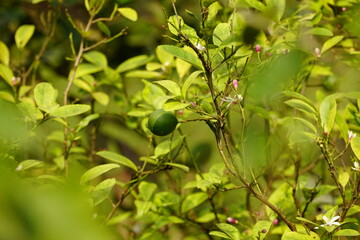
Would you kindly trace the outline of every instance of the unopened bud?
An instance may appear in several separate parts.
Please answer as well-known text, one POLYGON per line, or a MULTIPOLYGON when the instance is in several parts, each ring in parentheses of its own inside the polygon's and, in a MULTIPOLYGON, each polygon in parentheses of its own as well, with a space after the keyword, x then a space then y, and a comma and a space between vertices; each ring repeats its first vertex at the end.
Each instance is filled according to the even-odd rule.
POLYGON ((318 58, 319 57, 321 56, 321 52, 319 48, 315 48, 314 52, 315 50, 315 54, 318 58))
POLYGON ((280 222, 279 221, 278 219, 274 219, 273 222, 274 225, 276 225, 280 222))
POLYGON ((201 45, 203 44, 198 43, 194 46, 200 51, 205 51, 206 50, 205 46, 201 45))
POLYGON ((227 222, 233 224, 237 224, 238 222, 238 220, 234 218, 230 217, 228 217, 227 220, 227 222))
POLYGON ((237 81, 236 79, 232 81, 233 86, 235 89, 236 91, 238 87, 238 79, 237 81))
POLYGON ((258 52, 258 54, 261 50, 261 45, 257 44, 255 47, 256 52, 258 52))

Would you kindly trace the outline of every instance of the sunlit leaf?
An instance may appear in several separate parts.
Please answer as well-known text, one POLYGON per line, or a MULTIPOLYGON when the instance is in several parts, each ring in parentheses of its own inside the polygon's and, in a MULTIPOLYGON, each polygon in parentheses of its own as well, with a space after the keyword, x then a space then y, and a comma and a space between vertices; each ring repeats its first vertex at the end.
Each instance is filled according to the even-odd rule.
POLYGON ((181 208, 181 212, 184 213, 185 213, 192 209, 196 207, 208 199, 208 197, 206 193, 202 192, 199 192, 195 193, 187 195, 182 204, 181 208))
POLYGON ((105 173, 116 168, 117 168, 121 167, 117 164, 111 163, 107 164, 105 164, 96 166, 88 170, 81 176, 80 183, 83 184, 105 173))
POLYGON ((201 62, 197 57, 197 56, 179 47, 170 45, 162 45, 158 47, 174 56, 179 58, 191 64, 197 68, 199 68, 201 71, 203 69, 201 62))
POLYGON ((79 115, 90 110, 90 106, 89 105, 81 104, 73 104, 71 105, 61 106, 52 112, 51 115, 55 117, 69 117, 79 115))
POLYGON ((329 36, 333 36, 333 33, 329 30, 326 28, 317 27, 313 28, 305 32, 304 33, 304 34, 309 35, 316 35, 329 36))
POLYGON ((139 185, 139 193, 143 200, 148 201, 149 201, 157 187, 157 185, 156 184, 144 181, 142 181, 139 185))
POLYGON ((126 18, 132 21, 137 21, 138 17, 138 15, 136 11, 134 9, 126 7, 127 8, 119 8, 117 9, 119 13, 125 17, 126 18))
POLYGON ((344 37, 345 36, 336 36, 334 37, 333 37, 325 42, 323 46, 322 45, 321 53, 324 53, 325 52, 340 42, 344 37))
POLYGON ((33 25, 22 25, 16 30, 15 35, 15 41, 18 48, 24 48, 33 35, 35 31, 35 26, 33 25))
POLYGON ((9 65, 10 57, 10 53, 8 47, 6 46, 4 42, 0 41, 0 63, 5 64, 3 65, 7 66, 9 65))
POLYGON ((109 160, 120 164, 128 167, 136 171, 138 171, 137 167, 131 160, 126 157, 116 153, 108 151, 101 151, 96 153, 97 155, 109 160))
POLYGON ((335 121, 337 108, 336 98, 332 95, 328 96, 321 102, 321 103, 319 111, 320 113, 320 118, 322 126, 325 132, 330 133, 333 127, 335 121))

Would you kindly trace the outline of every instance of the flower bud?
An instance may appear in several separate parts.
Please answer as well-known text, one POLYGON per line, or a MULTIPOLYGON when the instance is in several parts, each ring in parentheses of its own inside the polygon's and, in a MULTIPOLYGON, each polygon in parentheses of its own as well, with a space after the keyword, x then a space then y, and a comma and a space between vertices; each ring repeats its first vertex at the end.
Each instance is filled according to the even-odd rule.
POLYGON ((258 52, 258 54, 261 50, 261 45, 257 44, 255 47, 256 52, 258 52))
POLYGON ((238 87, 238 79, 237 81, 236 79, 232 81, 233 86, 235 89, 236 91, 238 87))
POLYGON ((227 222, 233 224, 237 224, 238 222, 238 220, 234 218, 230 217, 228 217, 227 220, 227 222))
POLYGON ((319 48, 315 48, 314 52, 315 50, 315 54, 318 58, 319 57, 321 56, 321 52, 319 48))

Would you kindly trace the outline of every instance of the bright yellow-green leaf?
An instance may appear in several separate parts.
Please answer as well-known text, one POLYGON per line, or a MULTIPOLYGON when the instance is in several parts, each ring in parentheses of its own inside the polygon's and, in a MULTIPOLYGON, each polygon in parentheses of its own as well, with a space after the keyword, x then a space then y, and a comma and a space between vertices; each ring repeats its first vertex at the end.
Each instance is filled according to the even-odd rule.
POLYGON ((333 37, 325 42, 321 50, 321 53, 324 53, 325 52, 340 42, 344 37, 345 36, 337 36, 333 37))
POLYGON ((137 12, 134 9, 130 8, 118 8, 118 12, 126 18, 132 21, 136 21, 138 18, 137 12))
POLYGON ((0 63, 2 63, 7 66, 9 65, 10 57, 10 53, 8 48, 1 40, 0 43, 0 63))
POLYGON ((15 41, 18 48, 24 48, 33 35, 35 31, 35 26, 33 25, 21 25, 17 30, 15 34, 15 41))

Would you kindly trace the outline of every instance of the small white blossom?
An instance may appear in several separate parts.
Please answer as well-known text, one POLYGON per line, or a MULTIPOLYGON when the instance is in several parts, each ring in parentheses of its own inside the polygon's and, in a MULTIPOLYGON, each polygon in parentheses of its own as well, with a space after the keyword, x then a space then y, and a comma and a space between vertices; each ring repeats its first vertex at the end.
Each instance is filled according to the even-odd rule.
POLYGON ((229 108, 231 104, 236 104, 242 101, 243 99, 242 95, 241 94, 237 94, 233 97, 228 96, 224 98, 222 98, 220 99, 224 102, 228 102, 227 108, 229 108))
POLYGON ((351 141, 355 136, 356 138, 356 133, 351 132, 353 131, 348 130, 348 140, 351 141))
POLYGON ((206 50, 205 46, 201 45, 203 44, 198 43, 194 46, 200 51, 205 51, 206 50))
POLYGON ((317 57, 321 57, 321 52, 319 48, 315 48, 315 54, 317 57))
POLYGON ((23 167, 22 164, 19 164, 17 168, 14 170, 18 171, 21 171, 23 167))
POLYGON ((340 216, 336 216, 330 219, 328 219, 324 214, 323 219, 325 223, 325 224, 320 225, 321 227, 330 226, 336 225, 339 226, 340 224, 341 223, 335 221, 337 220, 341 217, 340 216))
POLYGON ((354 167, 352 167, 353 170, 359 172, 360 172, 360 166, 359 162, 355 161, 354 163, 354 167))

